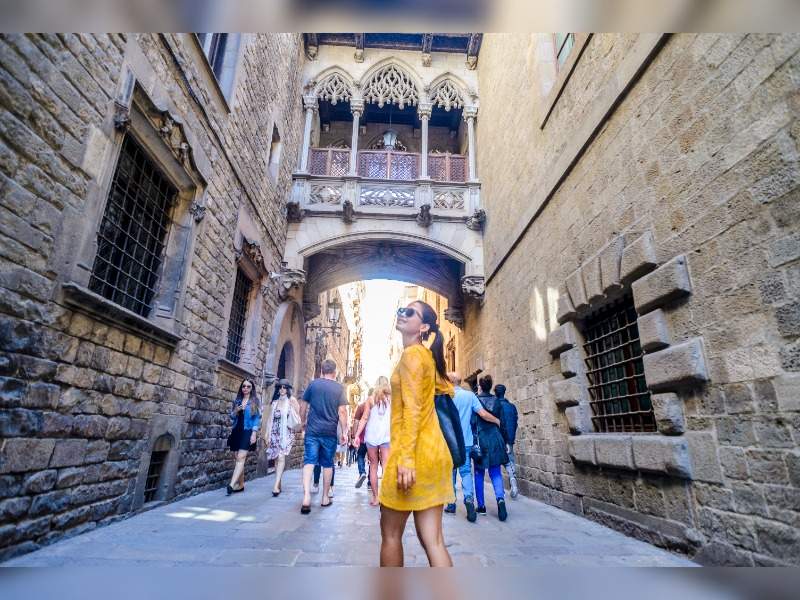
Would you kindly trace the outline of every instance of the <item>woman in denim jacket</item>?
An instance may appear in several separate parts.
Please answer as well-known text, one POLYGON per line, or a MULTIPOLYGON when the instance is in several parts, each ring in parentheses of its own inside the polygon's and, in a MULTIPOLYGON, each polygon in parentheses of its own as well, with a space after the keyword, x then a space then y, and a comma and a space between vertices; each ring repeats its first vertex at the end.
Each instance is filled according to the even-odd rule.
POLYGON ((228 446, 235 454, 235 467, 231 480, 226 489, 227 495, 244 491, 244 476, 245 464, 248 452, 256 450, 256 440, 261 421, 262 406, 260 400, 255 392, 253 382, 246 379, 241 383, 236 397, 232 405, 230 416, 233 429, 228 439, 228 446))

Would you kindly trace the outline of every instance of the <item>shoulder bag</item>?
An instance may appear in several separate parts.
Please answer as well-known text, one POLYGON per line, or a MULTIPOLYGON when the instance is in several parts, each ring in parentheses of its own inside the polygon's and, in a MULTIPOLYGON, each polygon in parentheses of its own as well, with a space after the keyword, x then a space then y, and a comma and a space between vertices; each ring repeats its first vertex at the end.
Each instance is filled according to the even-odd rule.
POLYGON ((466 462, 466 453, 461 425, 458 411, 451 397, 445 394, 439 394, 434 397, 435 408, 443 436, 446 442, 452 458, 454 468, 458 468, 466 462))
POLYGON ((295 408, 293 404, 290 399, 287 403, 288 410, 287 411, 287 427, 291 430, 295 431, 300 428, 301 424, 300 416, 295 408))

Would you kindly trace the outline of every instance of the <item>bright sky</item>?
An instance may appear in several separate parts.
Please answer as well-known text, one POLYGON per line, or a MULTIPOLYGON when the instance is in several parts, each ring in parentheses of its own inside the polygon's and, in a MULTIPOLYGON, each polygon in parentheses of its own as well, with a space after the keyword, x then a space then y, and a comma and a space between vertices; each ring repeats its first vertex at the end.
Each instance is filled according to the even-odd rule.
POLYGON ((374 383, 378 376, 383 375, 390 378, 392 366, 389 361, 389 347, 390 335, 398 335, 393 329, 395 320, 394 313, 397 302, 401 295, 406 283, 392 280, 367 280, 365 284, 366 290, 365 297, 361 305, 361 311, 363 330, 363 341, 362 358, 364 379, 370 386, 374 383))

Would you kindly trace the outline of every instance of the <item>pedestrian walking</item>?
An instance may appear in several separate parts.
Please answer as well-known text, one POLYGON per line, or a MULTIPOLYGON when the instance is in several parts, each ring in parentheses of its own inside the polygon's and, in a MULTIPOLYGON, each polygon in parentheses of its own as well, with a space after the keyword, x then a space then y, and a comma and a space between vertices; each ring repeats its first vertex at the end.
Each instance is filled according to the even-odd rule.
POLYGON ((496 384, 493 392, 500 401, 502 409, 502 427, 505 433, 506 439, 506 448, 509 460, 505 467, 509 478, 511 498, 516 498, 519 492, 516 474, 516 464, 514 452, 514 445, 518 422, 518 414, 516 406, 505 396, 506 392, 506 386, 501 384, 496 384))
POLYGON ((256 445, 257 433, 261 423, 262 413, 260 400, 257 395, 252 381, 246 379, 241 382, 230 412, 232 431, 228 438, 228 446, 235 455, 235 465, 232 477, 226 489, 227 495, 244 491, 244 476, 246 459, 249 451, 255 451, 256 445))
POLYGON ((391 391, 389 380, 384 376, 380 376, 376 382, 374 394, 367 403, 361 416, 356 434, 357 439, 363 433, 369 459, 369 477, 371 494, 370 505, 378 506, 378 466, 385 470, 390 448, 391 396, 391 391))
POLYGON ((292 385, 287 379, 281 379, 276 383, 268 420, 264 432, 267 449, 266 453, 267 459, 275 461, 275 480, 272 492, 273 497, 279 496, 281 490, 282 475, 285 469, 286 458, 291 452, 295 439, 295 429, 299 427, 300 422, 298 401, 292 394, 292 385))
POLYGON ((507 517, 507 508, 505 504, 501 465, 508 464, 508 455, 506 451, 505 438, 502 429, 502 409, 499 399, 490 393, 493 382, 491 375, 487 375, 479 379, 479 389, 478 398, 484 408, 498 420, 499 424, 486 421, 482 419, 473 419, 473 432, 477 437, 479 452, 474 458, 476 499, 478 503, 477 512, 486 515, 486 509, 484 499, 484 475, 487 469, 493 486, 497 502, 499 519, 504 522, 507 517))
POLYGON ((401 334, 404 350, 391 378, 392 407, 390 429, 391 452, 388 459, 380 491, 382 541, 380 559, 381 566, 404 566, 402 538, 409 514, 413 513, 417 536, 426 553, 430 566, 452 566, 452 560, 445 545, 442 524, 443 506, 454 501, 452 478, 453 461, 436 413, 434 399, 436 394, 454 395, 453 387, 446 376, 442 335, 439 330, 436 313, 427 303, 416 301, 397 311, 396 328, 401 334), (430 349, 422 344, 434 335, 430 349))
MULTIPOLYGON (((354 436, 354 443, 357 447, 357 452, 356 457, 359 475, 355 485, 356 488, 360 488, 367 477, 366 464, 366 458, 368 450, 364 439, 363 430, 360 436, 354 436)), ((366 406, 371 400, 374 393, 374 389, 370 387, 367 399, 359 404, 356 409, 354 419, 354 427, 357 429, 364 412, 366 406)))
POLYGON ((327 358, 321 365, 322 377, 312 381, 304 392, 301 405, 301 419, 305 424, 305 436, 303 478, 303 499, 300 512, 307 515, 310 511, 311 495, 311 483, 315 464, 319 463, 322 470, 323 488, 321 506, 326 507, 333 503, 329 495, 333 472, 334 456, 338 443, 344 443, 344 433, 347 423, 347 403, 343 386, 336 381, 336 363, 327 358), (341 431, 339 438, 337 442, 337 431, 341 431))
MULTIPOLYGON (((454 372, 449 372, 448 377, 454 386, 455 392, 453 400, 458 412, 467 453, 465 463, 453 469, 452 475, 454 494, 456 493, 456 474, 460 475, 465 508, 466 508, 468 522, 475 522, 477 517, 474 498, 474 482, 472 470, 471 451, 474 445, 474 441, 471 424, 473 414, 479 418, 498 425, 501 421, 484 409, 477 397, 473 392, 461 386, 462 381, 460 376, 454 372)), ((445 512, 453 514, 456 512, 456 505, 454 501, 445 508, 445 512)))

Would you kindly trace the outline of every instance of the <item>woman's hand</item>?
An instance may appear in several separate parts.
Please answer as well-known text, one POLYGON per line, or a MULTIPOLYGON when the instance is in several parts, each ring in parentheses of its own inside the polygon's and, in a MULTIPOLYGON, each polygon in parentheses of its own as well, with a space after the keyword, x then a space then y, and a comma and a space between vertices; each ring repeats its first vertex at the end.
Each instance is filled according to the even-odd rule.
POLYGON ((244 410, 244 404, 242 403, 236 405, 236 413, 240 412, 244 410))
POLYGON ((397 481, 398 489, 404 492, 408 492, 415 483, 415 469, 401 466, 397 466, 397 481))
POLYGON ((255 431, 254 430, 251 434, 250 440, 250 444, 252 444, 256 443, 257 437, 257 432, 255 431))

